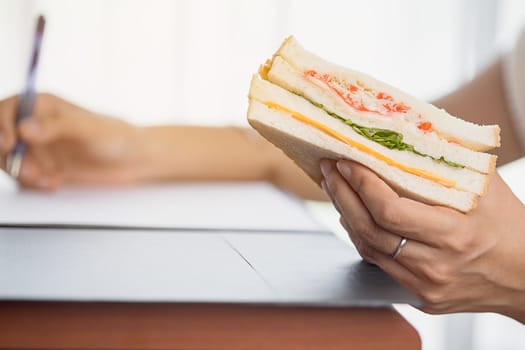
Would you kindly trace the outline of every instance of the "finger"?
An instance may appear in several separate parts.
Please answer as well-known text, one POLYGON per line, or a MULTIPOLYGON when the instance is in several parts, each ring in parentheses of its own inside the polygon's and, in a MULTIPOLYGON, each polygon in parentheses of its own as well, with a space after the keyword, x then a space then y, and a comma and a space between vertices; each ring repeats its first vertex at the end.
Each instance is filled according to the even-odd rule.
POLYGON ((340 173, 359 196, 377 224, 386 229, 411 239, 420 241, 433 246, 439 245, 439 237, 453 232, 464 215, 449 208, 428 205, 406 198, 402 198, 371 170, 357 163, 348 161, 339 161, 336 166, 340 173))
POLYGON ((346 221, 343 216, 340 216, 339 221, 340 223, 347 232, 350 233, 351 229, 351 228, 346 221))
MULTIPOLYGON (((399 254, 395 258, 396 261, 416 275, 421 277, 427 279, 428 272, 431 267, 436 256, 435 248, 432 248, 418 242, 409 240, 404 246, 399 254)), ((347 232, 350 239, 356 247, 360 244, 365 244, 378 251, 392 258, 393 254, 401 243, 402 237, 390 234, 379 228, 377 234, 369 235, 371 234, 364 235, 358 231, 352 228, 342 216, 340 222, 347 232), (388 245, 388 249, 384 247, 388 245), (377 236, 377 238, 371 238, 377 236)))
POLYGON ((15 122, 16 116, 16 112, 18 97, 13 95, 12 97, 0 102, 0 154, 7 154, 11 150, 15 143, 16 139, 15 122))
POLYGON ((61 118, 49 116, 47 117, 37 117, 39 118, 32 117, 25 120, 19 125, 18 129, 21 139, 25 142, 32 145, 40 145, 50 143, 57 140, 62 134, 63 129, 68 126, 64 126, 65 121, 61 118))
POLYGON ((341 211, 338 206, 329 189, 328 188, 325 180, 322 180, 321 183, 321 187, 326 194, 327 195, 337 211, 341 214, 341 211))
POLYGON ((376 250, 372 247, 365 245, 367 244, 362 242, 355 245, 360 255, 367 261, 376 265, 397 281, 409 289, 417 293, 422 290, 424 290, 425 284, 420 278, 396 260, 394 260, 388 255, 382 253, 376 250))
POLYGON ((321 164, 325 178, 323 182, 325 185, 325 190, 340 213, 345 224, 343 226, 349 232, 355 233, 360 240, 365 240, 373 247, 387 254, 394 251, 398 244, 394 242, 398 239, 388 232, 384 232, 377 226, 369 212, 359 197, 342 177, 336 169, 336 163, 333 161, 323 161, 321 164))
POLYGON ((378 253, 375 257, 374 263, 396 281, 415 294, 419 300, 424 300, 423 293, 431 289, 431 284, 421 279, 415 274, 395 260, 392 260, 390 256, 378 253))
MULTIPOLYGON (((392 254, 396 249, 402 237, 396 234, 390 232, 377 225, 370 213, 359 197, 342 177, 339 172, 332 169, 333 163, 323 163, 326 187, 329 195, 333 200, 347 224, 347 231, 350 231, 376 249, 387 255, 392 254)), ((425 255, 428 251, 428 247, 414 240, 411 248, 411 252, 402 252, 407 255, 413 260, 424 259, 425 255)))
POLYGON ((358 245, 362 244, 359 235, 354 234, 351 227, 348 224, 344 218, 344 217, 341 216, 339 220, 339 221, 342 226, 346 231, 350 240, 357 249, 358 245))
POLYGON ((57 153, 48 147, 43 147, 45 146, 40 147, 36 147, 32 147, 30 153, 36 161, 37 165, 40 169, 41 173, 45 176, 50 177, 55 174, 61 171, 60 167, 57 164, 57 153))
MULTIPOLYGON (((75 134, 83 129, 83 125, 79 125, 77 118, 74 118, 74 114, 67 114, 64 110, 68 104, 55 96, 48 94, 39 94, 35 103, 35 110, 36 112, 34 116, 25 120, 19 127, 19 132, 22 139, 29 143, 36 144, 49 143, 65 135, 75 134)), ((83 133, 78 134, 83 136, 83 133)))
MULTIPOLYGON (((323 163, 323 171, 326 176, 324 181, 329 195, 337 204, 342 214, 339 220, 348 233, 351 240, 358 249, 365 260, 377 264, 370 252, 383 255, 394 261, 392 255, 400 243, 402 238, 397 235, 387 231, 376 224, 359 197, 350 187, 337 171, 331 171, 332 163, 323 163), (337 188, 332 192, 330 188, 337 188)), ((430 281, 431 277, 435 275, 432 271, 433 262, 438 254, 437 249, 411 239, 402 249, 400 253, 395 259, 396 263, 402 266, 413 275, 424 281, 430 281)))
POLYGON ((24 158, 22 162, 20 173, 18 180, 20 184, 24 187, 36 189, 49 190, 53 190, 59 187, 63 182, 62 176, 57 173, 45 173, 42 168, 38 165, 36 161, 31 154, 27 154, 24 158))

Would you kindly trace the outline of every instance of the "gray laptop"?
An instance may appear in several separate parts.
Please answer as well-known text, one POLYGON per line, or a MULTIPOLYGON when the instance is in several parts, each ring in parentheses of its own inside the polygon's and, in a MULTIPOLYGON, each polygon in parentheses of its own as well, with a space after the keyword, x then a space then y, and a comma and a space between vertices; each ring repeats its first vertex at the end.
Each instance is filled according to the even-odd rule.
POLYGON ((0 229, 0 300, 111 301, 138 302, 246 303, 325 306, 383 306, 395 303, 419 304, 418 299, 376 267, 363 262, 353 249, 329 232, 321 231, 264 231, 176 229, 153 230, 135 229, 44 228, 10 227, 0 229))

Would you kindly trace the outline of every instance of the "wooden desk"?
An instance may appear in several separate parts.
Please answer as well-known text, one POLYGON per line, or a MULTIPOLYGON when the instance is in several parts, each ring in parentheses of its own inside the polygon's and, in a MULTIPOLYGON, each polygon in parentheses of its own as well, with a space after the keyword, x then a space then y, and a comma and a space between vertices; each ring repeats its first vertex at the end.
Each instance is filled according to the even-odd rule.
POLYGON ((182 349, 189 350, 216 349, 227 350, 245 349, 252 350, 259 349, 286 350, 301 349, 361 349, 365 350, 380 349, 421 349, 420 340, 416 330, 393 309, 288 307, 235 305, 116 303, 15 302, 0 302, 0 349, 182 349))

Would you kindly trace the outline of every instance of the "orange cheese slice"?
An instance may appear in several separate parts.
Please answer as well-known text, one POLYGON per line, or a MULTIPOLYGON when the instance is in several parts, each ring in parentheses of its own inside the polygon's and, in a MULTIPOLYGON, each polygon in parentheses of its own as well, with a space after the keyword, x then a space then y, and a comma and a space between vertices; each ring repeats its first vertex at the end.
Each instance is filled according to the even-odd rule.
POLYGON ((387 157, 376 151, 337 132, 318 122, 307 117, 302 114, 292 110, 273 102, 264 102, 268 107, 276 109, 286 113, 298 120, 314 127, 335 138, 340 141, 345 143, 382 161, 389 165, 393 166, 407 172, 430 180, 450 188, 455 187, 456 183, 455 181, 449 180, 427 171, 404 165, 392 159, 387 157))

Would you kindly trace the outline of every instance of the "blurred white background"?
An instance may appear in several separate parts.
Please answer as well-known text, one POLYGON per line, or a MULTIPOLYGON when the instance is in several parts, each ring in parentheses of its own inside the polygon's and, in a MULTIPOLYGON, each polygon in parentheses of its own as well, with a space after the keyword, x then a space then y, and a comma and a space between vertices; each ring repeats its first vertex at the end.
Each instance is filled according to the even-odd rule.
POLYGON ((505 1, 487 0, 445 0, 423 1, 411 0, 383 1, 234 0, 150 1, 142 0, 0 0, 0 41, 1 45, 0 97, 15 93, 22 87, 36 14, 44 13, 48 21, 38 82, 39 89, 55 93, 95 110, 124 118, 140 124, 165 123, 244 124, 247 91, 250 78, 260 64, 275 51, 284 37, 293 33, 305 47, 333 61, 368 73, 397 86, 421 98, 432 99, 450 90, 466 79, 512 42, 525 18, 525 6, 522 0, 505 1))
MULTIPOLYGON (((525 22, 525 2, 521 0, 397 0, 341 1, 331 0, 190 0, 171 1, 151 0, 0 0, 0 98, 17 93, 21 88, 27 67, 29 50, 36 16, 41 13, 48 19, 37 86, 40 91, 52 92, 91 109, 141 124, 177 123, 219 125, 245 125, 246 96, 250 78, 261 63, 275 51, 284 37, 293 33, 306 48, 340 64, 364 71, 424 99, 431 100, 455 88, 509 47, 525 22)), ((467 315, 439 316, 425 315, 407 307, 399 308, 421 333, 425 350, 458 349, 464 350, 525 349, 525 326, 499 316, 487 315, 471 317, 467 315)))

